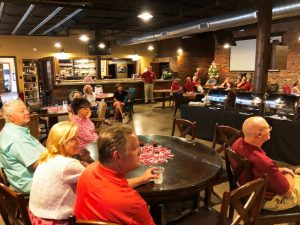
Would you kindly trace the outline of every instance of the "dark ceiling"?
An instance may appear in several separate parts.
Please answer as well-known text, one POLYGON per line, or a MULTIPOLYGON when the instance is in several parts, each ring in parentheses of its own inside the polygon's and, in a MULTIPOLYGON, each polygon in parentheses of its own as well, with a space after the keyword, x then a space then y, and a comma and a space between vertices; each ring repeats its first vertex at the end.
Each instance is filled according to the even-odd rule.
POLYGON ((232 11, 255 8, 256 4, 256 0, 166 0, 162 1, 158 0, 147 1, 139 0, 106 0, 74 1, 28 0, 0 1, 0 35, 33 35, 38 36, 42 35, 51 36, 62 36, 75 35, 85 33, 94 34, 96 30, 101 38, 108 40, 127 37, 187 22, 232 12, 232 11), (148 22, 144 22, 136 16, 143 10, 147 10, 152 13, 154 17, 148 22), (47 20, 52 12, 53 17, 47 20), (36 26, 43 22, 39 27, 36 26), (26 14, 28 15, 25 19, 26 14))

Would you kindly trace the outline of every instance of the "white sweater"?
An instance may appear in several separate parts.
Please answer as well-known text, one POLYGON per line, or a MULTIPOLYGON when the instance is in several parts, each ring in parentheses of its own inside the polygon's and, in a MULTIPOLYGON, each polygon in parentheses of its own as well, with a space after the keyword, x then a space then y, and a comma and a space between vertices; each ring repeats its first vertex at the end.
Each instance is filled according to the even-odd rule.
POLYGON ((59 155, 43 163, 39 164, 34 174, 31 189, 30 195, 29 208, 34 215, 41 218, 59 220, 68 218, 68 216, 72 215, 74 207, 76 194, 76 188, 77 182, 84 168, 79 161, 72 158, 70 158, 59 155))

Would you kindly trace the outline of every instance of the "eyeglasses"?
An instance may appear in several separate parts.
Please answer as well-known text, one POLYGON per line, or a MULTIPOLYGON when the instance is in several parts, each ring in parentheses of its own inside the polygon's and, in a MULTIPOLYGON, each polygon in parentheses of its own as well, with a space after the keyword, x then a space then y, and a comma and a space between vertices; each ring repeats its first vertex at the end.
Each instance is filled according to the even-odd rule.
POLYGON ((271 126, 267 126, 269 127, 262 128, 257 131, 263 131, 267 129, 270 131, 272 130, 272 127, 271 126))

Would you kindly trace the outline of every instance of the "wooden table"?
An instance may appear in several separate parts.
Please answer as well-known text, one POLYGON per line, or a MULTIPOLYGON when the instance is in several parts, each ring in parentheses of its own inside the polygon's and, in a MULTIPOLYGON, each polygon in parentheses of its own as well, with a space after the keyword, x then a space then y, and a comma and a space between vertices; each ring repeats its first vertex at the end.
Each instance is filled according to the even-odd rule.
POLYGON ((113 98, 114 97, 114 93, 101 93, 97 95, 96 96, 96 100, 100 101, 100 100, 104 99, 113 98))
POLYGON ((165 104, 166 94, 169 93, 169 94, 171 93, 171 89, 159 89, 157 90, 153 90, 154 93, 161 93, 162 95, 162 106, 158 107, 154 107, 157 108, 161 108, 163 109, 168 108, 172 108, 172 106, 165 106, 165 104))
MULTIPOLYGON (((47 112, 42 114, 43 115, 41 116, 48 117, 48 121, 49 131, 53 125, 57 123, 58 123, 58 117, 61 116, 68 115, 68 110, 69 109, 58 106, 59 107, 57 111, 54 111, 50 110, 52 111, 47 110, 47 112)), ((48 107, 44 108, 46 109, 50 108, 48 107)))
MULTIPOLYGON (((155 223, 159 225, 161 224, 161 204, 169 202, 183 200, 192 197, 217 181, 222 171, 222 159, 214 150, 200 143, 185 141, 185 139, 171 136, 149 135, 139 135, 139 141, 146 143, 150 143, 157 142, 158 144, 171 149, 175 157, 167 163, 162 165, 165 169, 163 183, 159 185, 152 182, 146 184, 135 188, 150 206, 150 211, 155 223)), ((146 166, 141 166, 141 167, 129 173, 127 177, 133 177, 141 175, 148 167, 146 166)))

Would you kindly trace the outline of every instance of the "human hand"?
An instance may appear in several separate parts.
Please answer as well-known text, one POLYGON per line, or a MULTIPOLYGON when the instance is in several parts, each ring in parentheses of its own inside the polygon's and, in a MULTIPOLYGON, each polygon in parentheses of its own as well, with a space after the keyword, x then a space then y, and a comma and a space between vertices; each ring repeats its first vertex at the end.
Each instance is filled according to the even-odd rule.
POLYGON ((159 169, 155 167, 153 167, 148 169, 143 173, 142 177, 145 184, 146 183, 150 181, 151 179, 158 178, 159 176, 158 172, 157 174, 155 170, 159 169))

